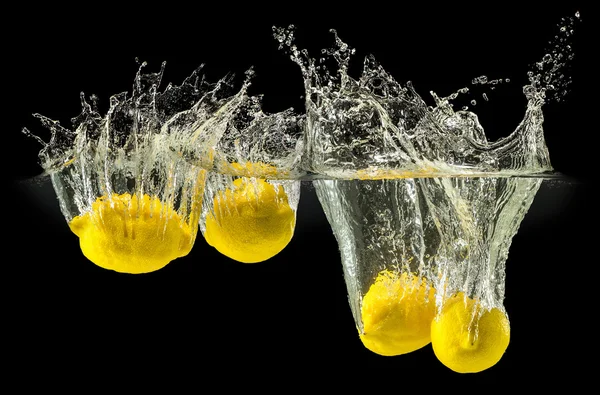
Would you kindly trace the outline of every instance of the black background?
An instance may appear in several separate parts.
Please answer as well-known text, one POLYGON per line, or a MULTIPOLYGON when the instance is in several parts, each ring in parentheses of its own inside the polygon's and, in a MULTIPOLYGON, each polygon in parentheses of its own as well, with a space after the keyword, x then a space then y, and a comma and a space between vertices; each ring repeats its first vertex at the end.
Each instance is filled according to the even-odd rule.
POLYGON ((161 5, 140 7, 135 11, 110 6, 86 9, 23 11, 12 16, 20 27, 6 32, 4 50, 4 158, 12 187, 3 205, 10 212, 4 231, 3 279, 10 344, 18 350, 11 362, 18 370, 41 371, 61 355, 73 366, 101 365, 100 376, 141 366, 145 375, 161 374, 163 366, 186 365, 195 369, 208 364, 234 373, 251 367, 286 368, 305 377, 340 368, 339 382, 391 377, 399 383, 423 376, 446 383, 496 382, 518 378, 541 386, 561 380, 579 384, 591 371, 584 357, 593 339, 591 292, 595 277, 592 237, 597 222, 589 193, 594 146, 590 95, 596 94, 586 67, 591 63, 590 35, 596 21, 581 8, 582 22, 576 29, 571 92, 564 102, 545 104, 545 135, 554 168, 574 181, 567 185, 544 184, 513 242, 507 263, 506 306, 511 322, 511 343, 502 360, 492 369, 470 376, 452 372, 436 360, 430 346, 404 356, 382 357, 369 352, 360 343, 349 308, 336 241, 308 182, 303 188, 294 238, 283 252, 269 261, 248 266, 225 258, 199 237, 191 253, 157 272, 134 276, 105 271, 84 258, 60 211, 50 182, 34 178, 41 172, 37 157, 40 146, 19 132, 24 126, 45 138, 48 134, 31 114, 40 113, 69 126, 69 119, 80 112, 79 93, 96 94, 106 108, 110 95, 130 90, 139 60, 148 61, 147 71, 157 71, 166 60, 165 82, 179 83, 203 62, 207 78, 214 82, 230 71, 240 76, 252 65, 257 72, 250 93, 264 95, 264 110, 272 113, 292 106, 302 112, 303 85, 299 68, 278 48, 270 27, 297 25, 297 44, 316 57, 320 49, 334 45, 329 29, 336 28, 341 38, 357 50, 350 72, 357 78, 363 57, 371 52, 398 82, 411 81, 426 101, 431 89, 443 96, 469 84, 473 77, 511 78, 511 83, 494 95, 474 108, 490 138, 508 135, 523 117, 526 102, 521 90, 531 63, 540 60, 562 17, 574 15, 576 6, 534 7, 432 5, 392 8, 370 3, 334 18, 306 4, 266 19, 274 7, 256 8, 237 13, 232 5, 216 11, 161 5))

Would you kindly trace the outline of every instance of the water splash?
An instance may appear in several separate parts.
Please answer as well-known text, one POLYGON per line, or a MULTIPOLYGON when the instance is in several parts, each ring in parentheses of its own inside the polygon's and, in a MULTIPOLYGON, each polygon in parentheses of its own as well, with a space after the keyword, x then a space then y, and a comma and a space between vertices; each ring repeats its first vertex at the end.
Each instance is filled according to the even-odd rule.
MULTIPOLYGON (((135 274, 158 270, 174 259, 188 254, 195 242, 201 210, 206 171, 191 164, 178 154, 167 149, 170 141, 180 138, 162 127, 174 116, 191 103, 210 93, 199 75, 200 67, 179 86, 169 84, 163 91, 159 91, 165 65, 156 73, 141 73, 146 64, 142 62, 136 75, 131 95, 126 92, 110 96, 110 106, 105 116, 99 113, 97 97, 92 96, 89 103, 81 93, 82 112, 72 120, 73 129, 68 129, 44 116, 35 114, 51 132, 50 142, 46 143, 38 138, 43 146, 39 154, 42 167, 50 177, 62 212, 70 228, 79 238, 82 251, 86 257, 100 267, 121 272, 135 274)), ((25 134, 33 135, 25 128, 25 134)))
MULTIPOLYGON (((348 68, 354 49, 340 39, 333 29, 335 47, 323 50, 318 60, 309 56, 309 52, 294 45, 295 27, 291 25, 287 28, 273 27, 274 36, 293 61, 300 66, 306 93, 306 153, 304 165, 308 170, 332 178, 357 179, 407 177, 502 175, 540 174, 553 171, 544 138, 542 109, 549 89, 556 86, 548 82, 565 78, 559 73, 572 57, 566 50, 568 46, 555 46, 552 55, 544 56, 540 65, 552 64, 549 69, 540 68, 540 74, 530 74, 530 83, 523 88, 527 101, 523 119, 507 136, 494 141, 489 141, 476 114, 466 109, 455 111, 452 102, 459 94, 468 92, 470 88, 465 88, 447 97, 441 97, 431 91, 436 106, 428 106, 415 90, 410 81, 402 85, 386 72, 373 56, 365 57, 361 76, 356 80, 349 75, 348 68), (336 66, 334 73, 326 65, 331 59, 336 66)), ((489 79, 486 75, 473 79, 472 84, 493 86, 510 81, 506 79, 489 79)))
MULTIPOLYGON (((190 229, 194 240, 199 225, 204 235, 207 215, 214 214, 213 204, 202 205, 204 197, 211 203, 228 189, 231 193, 233 183, 241 177, 258 186, 258 179, 280 179, 272 184, 279 188, 289 211, 289 222, 294 224, 300 189, 300 161, 303 150, 303 131, 304 117, 295 114, 289 109, 272 115, 262 112, 261 96, 249 96, 247 91, 254 73, 252 69, 247 72, 241 88, 234 92, 234 75, 228 75, 214 83, 207 82, 201 74, 202 66, 197 69, 180 85, 168 84, 163 91, 158 90, 164 73, 165 63, 157 73, 143 73, 144 62, 136 74, 131 95, 125 92, 112 96, 107 114, 99 114, 96 96, 92 96, 90 104, 81 94, 82 112, 72 120, 75 129, 70 130, 44 116, 35 114, 51 132, 50 142, 46 143, 25 129, 25 133, 37 139, 44 146, 39 154, 42 166, 51 178, 64 215, 70 225, 81 216, 107 207, 105 201, 112 209, 119 208, 114 220, 119 222, 122 214, 129 216, 129 211, 122 211, 120 202, 159 202, 166 210, 172 207, 180 211, 168 218, 181 218, 181 229, 190 229)), ((89 214, 93 221, 95 238, 105 238, 111 246, 119 245, 133 233, 105 235, 107 213, 89 214)), ((265 209, 273 203, 264 201, 272 195, 270 187, 262 187, 253 193, 263 209, 257 211, 263 218, 265 209)), ((238 217, 250 223, 253 215, 231 215, 228 222, 239 228, 238 217)), ((114 267, 111 260, 93 252, 100 267, 114 267)), ((236 192, 237 201, 225 203, 228 207, 239 202, 247 209, 249 198, 236 192)), ((137 217, 144 217, 143 213, 156 213, 152 208, 139 207, 137 217)), ((291 237, 294 228, 281 230, 291 237)), ((164 220, 163 237, 169 228, 164 220)), ((246 239, 255 235, 248 229, 246 239)), ((279 205, 274 205, 275 214, 279 213, 279 205)), ((117 266, 122 269, 126 266, 120 261, 117 266)), ((128 266, 125 270, 139 270, 128 266)))
POLYGON ((247 92, 254 73, 252 69, 247 72, 242 88, 235 94, 224 98, 203 100, 170 120, 165 127, 174 138, 170 139, 170 146, 172 150, 181 154, 189 162, 208 171, 203 208, 199 223, 202 233, 210 244, 229 257, 246 263, 266 260, 279 251, 290 241, 295 225, 295 218, 300 192, 301 178, 305 173, 301 166, 301 160, 304 149, 304 115, 296 115, 291 108, 278 113, 267 114, 262 111, 262 96, 249 96, 247 92), (264 224, 277 224, 277 217, 283 211, 290 214, 287 222, 277 229, 264 230, 264 224), (279 190, 279 194, 270 194, 272 188, 279 190), (268 180, 269 185, 262 184, 261 180, 268 180), (277 239, 277 234, 288 236, 277 239), (208 231, 207 220, 212 230, 208 231), (206 108, 215 110, 206 112, 206 108))
POLYGON ((581 22, 581 16, 579 12, 575 12, 574 16, 562 17, 557 27, 557 32, 549 42, 542 59, 530 65, 530 69, 527 73, 528 79, 530 84, 524 88, 524 92, 528 97, 533 94, 543 95, 546 101, 554 101, 559 102, 564 100, 570 91, 570 86, 572 82, 572 77, 568 72, 575 55, 573 45, 573 39, 577 29, 577 25, 581 22))
POLYGON ((191 162, 204 169, 234 176, 239 176, 284 179, 296 179, 305 174, 299 165, 304 147, 303 129, 305 116, 294 113, 292 108, 276 113, 268 114, 262 111, 262 96, 248 96, 248 91, 254 72, 250 68, 239 91, 232 95, 223 95, 222 85, 230 86, 230 81, 220 81, 213 90, 210 96, 203 97, 198 103, 169 120, 165 127, 176 139, 171 141, 173 150, 179 152, 191 162))
MULTIPOLYGON (((542 182, 541 175, 553 171, 543 133, 543 108, 550 85, 540 83, 552 81, 560 67, 552 67, 539 78, 531 78, 523 90, 528 101, 523 119, 509 135, 496 141, 489 141, 475 113, 465 108, 455 112, 452 101, 472 91, 467 86, 444 98, 431 91, 436 106, 428 107, 410 83, 401 86, 370 56, 365 58, 361 76, 357 81, 348 75, 348 61, 353 52, 334 32, 336 47, 323 53, 333 57, 338 66, 336 76, 323 69, 323 57, 318 62, 293 44, 294 26, 287 29, 274 28, 275 36, 301 69, 306 89, 307 141, 306 168, 329 179, 314 180, 315 190, 338 243, 352 313, 361 338, 369 334, 365 330, 375 331, 376 345, 365 343, 368 349, 386 355, 398 355, 397 345, 407 327, 426 319, 426 315, 397 303, 399 286, 388 286, 388 292, 370 293, 383 274, 392 278, 416 278, 426 284, 419 306, 428 305, 429 287, 435 291, 437 318, 442 317, 452 298, 461 295, 465 306, 474 302, 479 307, 470 315, 469 339, 487 335, 477 331, 479 319, 490 311, 503 318, 508 331, 508 322, 504 304, 506 264, 511 243, 542 182), (373 316, 379 314, 382 322, 394 313, 397 318, 396 327, 373 327, 373 316), (371 306, 366 319, 363 315, 366 304, 371 306), (380 305, 367 301, 375 298, 380 305)), ((509 79, 490 79, 484 75, 471 80, 473 86, 494 88, 500 84, 509 83, 509 79)), ((500 344, 497 338, 483 339, 487 343, 500 344)), ((544 55, 543 64, 554 59, 544 55)), ((477 100, 472 98, 470 105, 477 106, 477 100)))
POLYGON ((146 63, 141 63, 136 74, 131 94, 124 92, 110 96, 110 106, 105 116, 99 113, 97 96, 90 96, 89 103, 81 92, 82 113, 72 119, 72 128, 62 127, 59 122, 39 114, 34 114, 51 133, 48 144, 25 128, 23 132, 37 139, 43 146, 39 153, 40 163, 45 173, 50 175, 61 205, 61 209, 67 221, 89 210, 98 197, 105 196, 110 198, 112 194, 133 193, 141 197, 145 194, 157 197, 161 200, 189 210, 198 204, 191 201, 198 193, 196 182, 199 177, 198 169, 194 169, 171 152, 163 149, 164 139, 177 138, 166 134, 162 127, 172 117, 184 108, 207 94, 208 86, 200 76, 202 65, 197 69, 179 86, 170 84, 162 91, 157 90, 162 80, 165 64, 156 73, 142 73, 146 63))

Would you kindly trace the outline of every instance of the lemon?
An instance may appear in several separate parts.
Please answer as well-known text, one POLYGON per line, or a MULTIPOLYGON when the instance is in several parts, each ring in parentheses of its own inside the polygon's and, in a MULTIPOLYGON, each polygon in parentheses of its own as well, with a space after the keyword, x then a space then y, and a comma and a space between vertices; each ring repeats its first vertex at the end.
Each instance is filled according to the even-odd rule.
POLYGON ((401 179, 427 177, 431 177, 441 170, 429 165, 424 165, 419 168, 416 168, 412 170, 388 169, 381 169, 373 166, 363 169, 358 170, 356 173, 356 178, 363 180, 401 179))
POLYGON ((447 301, 442 308, 440 315, 433 320, 431 327, 432 348, 438 360, 453 371, 461 373, 476 373, 490 368, 500 360, 508 346, 510 337, 510 326, 508 318, 504 311, 495 307, 485 311, 477 300, 468 298, 461 292, 447 301))
POLYGON ((245 177, 236 179, 233 183, 233 188, 222 191, 214 198, 213 212, 207 214, 204 237, 208 244, 230 258, 243 263, 254 263, 264 261, 276 255, 285 248, 292 238, 294 231, 296 217, 295 212, 289 205, 288 198, 283 186, 276 186, 262 179, 245 177))
POLYGON ((223 173, 235 175, 241 177, 271 178, 284 177, 288 175, 289 171, 282 171, 276 168, 275 166, 261 162, 247 162, 244 164, 237 162, 227 163, 223 166, 223 173))
POLYGON ((361 312, 364 333, 360 333, 360 339, 366 348, 378 354, 386 356, 393 356, 412 352, 421 348, 430 343, 430 333, 431 323, 435 315, 435 291, 424 278, 405 273, 400 274, 385 270, 380 273, 363 298, 361 312))
POLYGON ((195 236, 193 229, 183 221, 176 211, 164 204, 156 197, 151 197, 144 194, 140 200, 137 195, 126 193, 100 197, 93 203, 90 211, 75 217, 69 222, 69 227, 79 238, 81 251, 92 262, 101 267, 119 272, 135 274, 151 272, 162 268, 174 259, 187 255, 191 250, 195 236))

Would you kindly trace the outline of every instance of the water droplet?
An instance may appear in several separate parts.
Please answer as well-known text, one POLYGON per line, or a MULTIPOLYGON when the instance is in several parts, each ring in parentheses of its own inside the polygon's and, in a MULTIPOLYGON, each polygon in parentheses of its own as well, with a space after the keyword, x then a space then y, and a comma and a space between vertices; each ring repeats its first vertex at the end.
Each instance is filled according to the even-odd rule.
POLYGON ((485 84, 489 81, 488 80, 487 76, 483 75, 482 76, 475 78, 472 80, 472 84, 485 84))
POLYGON ((528 85, 523 87, 523 91, 526 95, 529 94, 534 93, 535 90, 532 85, 528 85))
POLYGON ((576 19, 577 18, 580 18, 580 13, 578 10, 575 14, 576 19))
POLYGON ((476 104, 476 100, 471 100, 470 104, 471 102, 471 105, 475 106, 476 104))

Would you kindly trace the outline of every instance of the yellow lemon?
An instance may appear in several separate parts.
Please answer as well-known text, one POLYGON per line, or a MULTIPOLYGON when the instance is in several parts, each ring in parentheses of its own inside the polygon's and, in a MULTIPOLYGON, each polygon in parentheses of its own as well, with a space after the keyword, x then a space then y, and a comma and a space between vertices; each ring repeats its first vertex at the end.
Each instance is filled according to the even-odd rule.
POLYGON ((431 323, 435 315, 435 291, 424 278, 405 273, 400 274, 382 270, 363 298, 361 312, 364 333, 360 333, 360 339, 367 349, 384 356, 393 356, 412 352, 425 346, 430 343, 430 333, 431 323))
POLYGON ((476 373, 490 368, 500 360, 508 346, 510 338, 510 326, 508 318, 504 311, 498 308, 484 310, 478 301, 470 298, 466 298, 462 292, 447 301, 442 308, 440 315, 433 320, 431 327, 432 348, 437 358, 446 366, 452 370, 461 373, 476 373))
POLYGON ((264 261, 274 256, 284 249, 291 240, 294 232, 296 215, 294 210, 289 206, 288 198, 283 186, 276 186, 261 178, 237 178, 233 183, 233 188, 220 192, 213 200, 214 215, 211 211, 207 216, 204 236, 208 244, 214 247, 221 253, 237 261, 245 263, 254 263, 264 261))
POLYGON ((430 166, 425 166, 412 170, 384 169, 379 169, 376 167, 369 167, 365 169, 358 170, 356 173, 357 178, 363 180, 399 179, 413 178, 430 177, 434 176, 440 170, 430 166))
POLYGON ((80 247, 84 255, 98 266, 119 272, 135 274, 151 272, 160 269, 176 258, 187 255, 192 248, 195 232, 188 224, 183 221, 177 212, 163 204, 158 198, 145 195, 140 199, 136 195, 124 194, 113 194, 110 199, 104 196, 99 198, 93 203, 90 211, 75 217, 69 223, 70 229, 80 238, 80 247))
POLYGON ((227 163, 223 167, 225 174, 232 174, 237 176, 263 178, 275 178, 288 175, 289 171, 281 171, 274 166, 260 162, 246 162, 244 165, 237 162, 232 163, 227 163))

